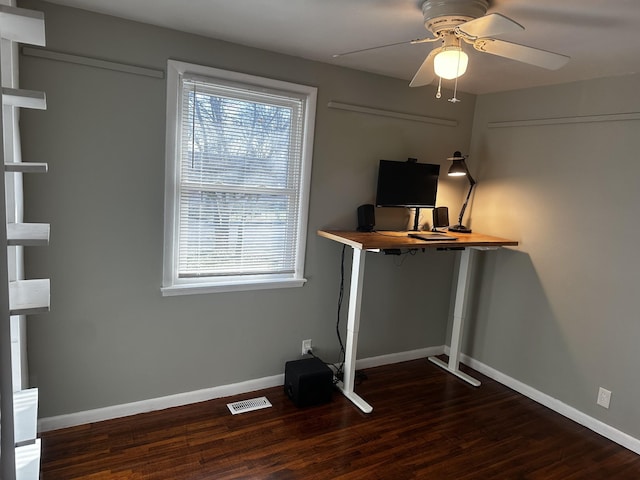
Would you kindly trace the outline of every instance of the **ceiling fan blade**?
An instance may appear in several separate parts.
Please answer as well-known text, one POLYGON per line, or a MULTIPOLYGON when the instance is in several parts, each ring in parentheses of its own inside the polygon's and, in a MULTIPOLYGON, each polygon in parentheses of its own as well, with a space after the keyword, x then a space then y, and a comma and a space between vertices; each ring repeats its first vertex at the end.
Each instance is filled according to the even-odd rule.
POLYGON ((460 32, 466 36, 474 38, 486 37, 490 37, 506 33, 516 32, 524 30, 524 27, 518 23, 498 13, 493 13, 475 19, 458 26, 455 30, 460 32))
POLYGON ((418 44, 427 42, 431 42, 439 40, 439 38, 434 38, 426 37, 424 38, 412 39, 412 40, 393 43, 371 47, 335 54, 332 55, 332 58, 337 58, 357 53, 360 53, 373 50, 394 46, 402 45, 407 44, 418 44))
POLYGON ((551 70, 557 70, 566 64, 570 59, 570 57, 563 55, 539 49, 500 40, 488 38, 480 38, 475 41, 473 45, 476 50, 533 65, 551 70))
POLYGON ((432 50, 426 58, 411 81, 409 87, 418 87, 430 84, 435 78, 434 65, 434 58, 437 53, 443 48, 439 47, 432 50))

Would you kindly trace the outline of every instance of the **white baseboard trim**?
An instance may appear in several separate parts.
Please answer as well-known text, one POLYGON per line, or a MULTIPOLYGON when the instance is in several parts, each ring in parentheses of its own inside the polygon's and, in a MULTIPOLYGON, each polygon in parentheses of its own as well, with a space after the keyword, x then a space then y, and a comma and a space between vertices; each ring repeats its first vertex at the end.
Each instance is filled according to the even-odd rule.
POLYGON ((424 358, 444 353, 444 346, 438 346, 436 347, 431 347, 379 356, 356 360, 356 369, 371 368, 384 365, 392 364, 424 358))
MULTIPOLYGON (((523 395, 552 410, 585 427, 622 446, 640 455, 640 440, 633 437, 586 414, 538 390, 494 369, 487 365, 464 354, 461 354, 461 360, 464 364, 523 395)), ((444 347, 445 353, 449 353, 449 347, 444 347)))
MULTIPOLYGON (((41 418, 38 422, 38 431, 43 432, 107 420, 184 405, 251 392, 284 384, 284 374, 268 377, 146 400, 85 411, 52 417, 41 418)), ((463 363, 494 380, 570 419, 640 455, 640 440, 631 436, 577 410, 564 403, 486 365, 462 353, 461 358, 463 363)), ((370 368, 449 353, 449 346, 437 346, 356 360, 356 369, 370 368)))
MULTIPOLYGON (((51 417, 41 418, 38 422, 38 431, 42 432, 86 424, 154 411, 220 398, 251 392, 284 384, 284 374, 194 391, 146 400, 51 417)), ((443 346, 438 346, 357 360, 356 368, 368 368, 407 361, 443 353, 443 346)))
POLYGON ((134 402, 51 417, 42 418, 38 420, 38 431, 42 432, 86 424, 175 407, 259 390, 284 384, 284 374, 268 377, 194 391, 134 402))

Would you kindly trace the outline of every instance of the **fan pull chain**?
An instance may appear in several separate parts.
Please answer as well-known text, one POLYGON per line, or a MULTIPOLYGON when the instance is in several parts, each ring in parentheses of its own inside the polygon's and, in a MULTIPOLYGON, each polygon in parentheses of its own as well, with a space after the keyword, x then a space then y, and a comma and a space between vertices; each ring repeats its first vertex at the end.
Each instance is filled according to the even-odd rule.
POLYGON ((440 77, 439 76, 439 80, 437 92, 435 96, 438 99, 442 98, 441 97, 441 86, 442 78, 440 77))
POLYGON ((457 67, 455 80, 454 89, 454 93, 452 98, 448 99, 448 101, 455 104, 456 103, 460 102, 460 101, 457 97, 457 87, 458 81, 459 75, 458 77, 460 62, 460 56, 458 55, 457 67))
POLYGON ((456 95, 457 93, 458 76, 457 78, 456 76, 454 87, 454 93, 452 98, 448 99, 448 101, 455 104, 456 103, 460 102, 462 100, 457 99, 456 95))

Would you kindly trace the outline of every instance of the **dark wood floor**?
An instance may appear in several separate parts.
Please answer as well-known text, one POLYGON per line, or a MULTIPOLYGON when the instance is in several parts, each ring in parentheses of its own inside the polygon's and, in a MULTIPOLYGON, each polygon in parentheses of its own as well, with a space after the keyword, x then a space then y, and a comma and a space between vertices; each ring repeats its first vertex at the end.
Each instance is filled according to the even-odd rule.
POLYGON ((367 378, 355 389, 375 407, 372 414, 363 414, 337 393, 330 404, 302 409, 296 408, 279 388, 78 427, 43 433, 42 479, 128 479, 191 479, 331 479, 393 480, 412 479, 455 480, 474 479, 640 479, 640 456, 582 427, 479 374, 473 374, 484 382, 480 388, 474 388, 445 373, 424 359, 366 370, 367 378), (272 408, 231 416, 225 403, 265 395, 274 404, 272 408))

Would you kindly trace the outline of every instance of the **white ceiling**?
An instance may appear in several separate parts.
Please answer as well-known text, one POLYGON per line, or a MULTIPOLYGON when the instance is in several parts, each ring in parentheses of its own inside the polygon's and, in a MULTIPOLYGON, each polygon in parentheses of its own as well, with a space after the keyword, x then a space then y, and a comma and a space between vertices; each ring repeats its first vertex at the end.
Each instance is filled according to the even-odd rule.
MULTIPOLYGON (((410 80, 434 44, 393 46, 333 59, 333 54, 430 36, 423 26, 420 0, 48 0, 53 3, 71 6, 309 59, 410 80)), ((490 0, 489 12, 501 13, 524 26, 526 31, 497 37, 502 39, 571 56, 571 61, 560 70, 550 71, 475 51, 467 45, 470 58, 467 73, 459 79, 458 89, 478 94, 640 72, 640 0, 490 0)))

